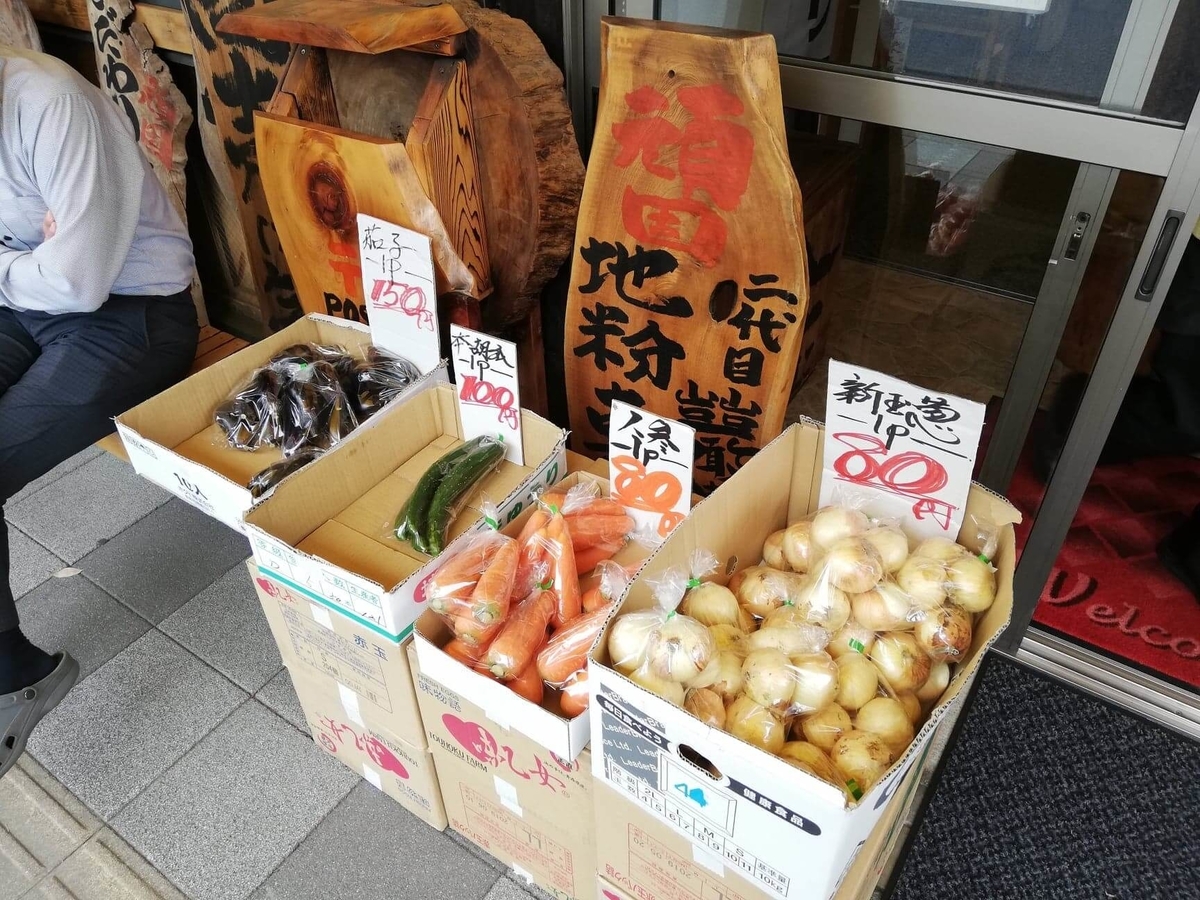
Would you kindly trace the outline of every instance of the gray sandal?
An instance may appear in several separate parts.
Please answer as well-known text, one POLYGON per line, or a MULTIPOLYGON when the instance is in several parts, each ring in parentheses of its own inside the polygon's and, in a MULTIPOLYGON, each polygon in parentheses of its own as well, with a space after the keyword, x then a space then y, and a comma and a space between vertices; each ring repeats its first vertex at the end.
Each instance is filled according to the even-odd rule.
POLYGON ((79 675, 79 664, 66 652, 56 655, 57 667, 47 676, 35 685, 10 694, 0 696, 0 778, 4 775, 24 752, 27 740, 37 723, 52 709, 57 705, 75 684, 79 675))

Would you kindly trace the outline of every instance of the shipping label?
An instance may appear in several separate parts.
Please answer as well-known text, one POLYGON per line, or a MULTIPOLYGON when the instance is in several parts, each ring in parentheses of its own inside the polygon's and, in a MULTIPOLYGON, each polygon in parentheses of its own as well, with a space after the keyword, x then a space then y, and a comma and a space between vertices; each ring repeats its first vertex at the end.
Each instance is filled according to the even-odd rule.
POLYGON ((911 534, 921 537, 956 537, 961 526, 984 422, 984 405, 955 396, 932 391, 868 369, 830 360, 826 409, 826 425, 820 505, 862 505, 869 516, 899 519, 911 534))

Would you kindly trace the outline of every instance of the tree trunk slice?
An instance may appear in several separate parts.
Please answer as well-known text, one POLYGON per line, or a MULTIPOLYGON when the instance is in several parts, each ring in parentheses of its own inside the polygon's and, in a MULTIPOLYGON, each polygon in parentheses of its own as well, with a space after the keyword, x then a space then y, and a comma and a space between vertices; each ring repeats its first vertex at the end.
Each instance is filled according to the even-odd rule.
POLYGON ((606 453, 610 403, 616 398, 696 428, 696 483, 703 492, 720 483, 781 431, 801 347, 808 296, 801 196, 787 153, 775 43, 769 35, 606 18, 601 26, 603 84, 575 243, 566 323, 565 360, 571 421, 576 449, 595 455, 606 453))
POLYGON ((0 44, 41 52, 42 47, 35 20, 23 0, 0 0, 0 44))

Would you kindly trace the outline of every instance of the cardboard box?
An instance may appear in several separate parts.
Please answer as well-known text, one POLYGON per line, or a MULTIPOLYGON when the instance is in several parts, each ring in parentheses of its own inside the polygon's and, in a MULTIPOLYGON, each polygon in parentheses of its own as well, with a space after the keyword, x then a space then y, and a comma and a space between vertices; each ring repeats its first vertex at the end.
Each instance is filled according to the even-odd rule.
MULTIPOLYGON (((283 458, 277 447, 248 452, 229 447, 213 416, 216 408, 244 386, 252 372, 267 364, 272 357, 293 344, 311 342, 340 346, 361 357, 372 342, 367 326, 319 315, 311 315, 201 371, 116 418, 116 424, 130 462, 137 473, 240 532, 243 515, 255 502, 246 486, 254 475, 283 458)), ((440 367, 409 390, 418 392, 446 379, 445 367, 440 367)))
POLYGON ((427 736, 442 785, 444 803, 451 827, 512 868, 516 875, 565 900, 578 900, 592 895, 596 867, 591 762, 586 752, 575 763, 560 759, 517 731, 501 726, 480 708, 420 671, 415 653, 410 649, 427 736))
MULTIPOLYGON (((432 463, 462 442, 457 401, 453 387, 442 384, 392 404, 355 438, 281 483, 273 493, 246 513, 245 528, 258 567, 301 594, 340 611, 381 634, 404 639, 423 610, 420 587, 431 570, 430 558, 389 534, 392 524, 421 476, 432 463)), ((565 468, 565 432, 540 417, 522 410, 525 467, 505 461, 481 483, 451 527, 451 541, 485 526, 478 508, 486 497, 498 506, 502 520, 530 502, 534 490, 559 480, 565 468)))
POLYGON ((297 677, 327 680, 338 694, 343 705, 368 724, 385 730, 415 746, 426 747, 425 733, 417 703, 413 677, 406 649, 411 639, 400 640, 372 629, 293 590, 283 583, 260 571, 251 559, 247 564, 260 602, 284 662, 297 677))
MULTIPOLYGON (((594 791, 596 821, 599 900, 692 900, 711 897, 723 900, 769 900, 773 896, 757 888, 736 865, 726 863, 715 846, 696 845, 627 798, 599 781, 594 791)), ((879 883, 884 868, 893 855, 925 769, 937 762, 925 755, 912 767, 902 782, 896 802, 890 804, 853 863, 836 894, 834 900, 868 900, 879 883)))
POLYGON ((303 708, 310 731, 317 745, 332 755, 435 829, 443 830, 447 824, 441 789, 431 753, 424 745, 416 746, 387 731, 363 722, 354 709, 343 706, 334 682, 301 674, 289 669, 297 696, 303 708))
MULTIPOLYGON (((576 760, 591 739, 590 710, 572 718, 563 717, 558 710, 535 704, 511 691, 504 684, 470 669, 440 650, 453 636, 446 622, 430 610, 417 621, 414 640, 422 671, 436 681, 488 711, 489 718, 507 728, 512 728, 563 759, 576 760)), ((650 550, 632 541, 613 558, 624 567, 644 564, 650 550)), ((608 480, 581 470, 567 476, 557 486, 567 488, 584 481, 597 484, 603 496, 608 496, 608 480)), ((518 536, 533 511, 531 507, 503 528, 502 532, 514 537, 518 536)), ((547 691, 551 707, 555 700, 547 691)))
MULTIPOLYGON (((905 754, 857 803, 849 806, 844 792, 725 732, 708 726, 609 668, 603 639, 595 651, 590 672, 593 765, 596 776, 634 799, 673 828, 699 843, 719 843, 727 860, 734 860, 763 891, 788 900, 824 900, 832 895, 947 710, 959 701, 963 685, 1011 617, 1015 543, 1012 525, 1021 517, 1005 500, 978 487, 971 488, 966 522, 975 514, 1002 527, 994 563, 999 572, 996 603, 976 621, 972 647, 943 696, 905 754), (690 760, 708 760, 704 769, 690 760)), ((693 550, 706 547, 728 562, 727 572, 760 559, 764 538, 815 509, 819 492, 823 433, 818 425, 803 423, 791 426, 693 511, 645 566, 628 592, 621 614, 648 608, 653 604, 650 582, 672 566, 683 565, 693 550)))

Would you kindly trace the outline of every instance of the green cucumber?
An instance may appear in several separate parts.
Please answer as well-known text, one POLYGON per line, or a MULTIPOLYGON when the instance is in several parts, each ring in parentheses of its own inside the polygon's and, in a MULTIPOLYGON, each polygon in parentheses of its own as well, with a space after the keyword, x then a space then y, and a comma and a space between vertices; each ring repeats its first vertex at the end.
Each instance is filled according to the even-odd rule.
POLYGON ((457 465, 490 438, 478 437, 445 454, 430 466, 418 481, 411 495, 398 516, 395 525, 395 532, 398 538, 407 541, 420 552, 428 552, 424 536, 428 529, 428 520, 430 505, 440 483, 457 465))
POLYGON ((443 549, 447 532, 453 516, 457 514, 462 499, 474 489, 482 479, 496 468, 506 455, 503 443, 493 438, 486 438, 486 443, 477 447, 465 458, 460 461, 438 486, 429 507, 428 528, 424 533, 425 541, 431 555, 438 555, 443 549))

